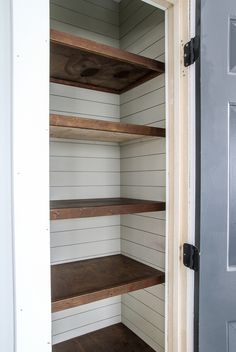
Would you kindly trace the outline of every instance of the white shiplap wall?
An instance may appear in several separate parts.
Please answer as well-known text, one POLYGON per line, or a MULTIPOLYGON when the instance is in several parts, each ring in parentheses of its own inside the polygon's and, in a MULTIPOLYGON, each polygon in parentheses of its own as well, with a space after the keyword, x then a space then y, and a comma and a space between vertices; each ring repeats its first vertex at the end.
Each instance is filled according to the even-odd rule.
MULTIPOLYGON (((87 198, 104 197, 120 197, 120 149, 118 144, 83 141, 57 140, 51 140, 50 153, 50 185, 51 199, 87 198)), ((85 259, 120 253, 120 216, 115 216, 54 221, 51 222, 51 260, 52 264, 85 259)), ((119 19, 118 4, 109 0, 98 1, 94 0, 51 0, 51 28, 71 33, 117 47, 119 46, 119 19)), ((121 296, 104 300, 56 313, 52 316, 53 343, 57 343, 82 334, 116 323, 121 320, 121 296)), ((50 85, 50 106, 51 112, 69 115, 75 115, 113 121, 119 121, 120 115, 119 96, 101 92, 54 84, 50 85)))
MULTIPOLYGON (((129 197, 154 200, 165 200, 165 179, 166 175, 165 158, 165 139, 142 140, 121 144, 121 195, 129 197)), ((147 57, 164 61, 164 13, 138 0, 123 0, 120 5, 121 9, 121 14, 120 18, 121 26, 120 30, 121 36, 120 40, 121 48, 147 57)), ((127 256, 164 271, 165 253, 165 212, 137 214, 121 216, 121 252, 127 256)), ((164 311, 165 304, 164 299, 164 284, 128 294, 122 296, 122 321, 152 347, 155 351, 164 352, 164 328, 165 324, 164 311)), ((165 127, 165 86, 164 74, 154 79, 121 95, 120 105, 121 121, 130 123, 141 124, 159 127, 165 127)))

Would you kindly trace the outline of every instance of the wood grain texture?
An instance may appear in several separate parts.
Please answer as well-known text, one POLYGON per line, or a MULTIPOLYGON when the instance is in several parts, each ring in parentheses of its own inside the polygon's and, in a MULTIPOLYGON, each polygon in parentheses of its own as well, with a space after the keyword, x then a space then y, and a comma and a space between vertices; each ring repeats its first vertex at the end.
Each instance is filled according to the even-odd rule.
POLYGON ((128 90, 164 72, 164 64, 158 61, 127 52, 122 50, 69 34, 51 29, 51 63, 50 72, 51 82, 110 92, 119 94, 128 90))
POLYGON ((79 139, 105 141, 118 142, 122 142, 147 136, 150 137, 165 137, 165 129, 161 128, 130 124, 106 121, 102 120, 84 118, 80 117, 50 114, 50 136, 56 138, 79 139))
POLYGON ((51 269, 52 285, 52 311, 54 312, 99 300, 148 287, 163 283, 164 281, 164 273, 160 271, 138 262, 122 255, 114 255, 110 256, 56 265, 53 265, 51 269))
POLYGON ((89 333, 84 335, 58 344, 54 345, 52 349, 53 352, 74 352, 78 351, 89 352, 153 352, 155 351, 130 330, 122 324, 120 323, 89 333))
POLYGON ((50 216, 51 220, 65 219, 78 218, 100 216, 113 215, 126 214, 148 212, 161 211, 165 210, 165 202, 143 200, 126 198, 100 198, 98 199, 60 200, 55 200, 50 202, 50 216))

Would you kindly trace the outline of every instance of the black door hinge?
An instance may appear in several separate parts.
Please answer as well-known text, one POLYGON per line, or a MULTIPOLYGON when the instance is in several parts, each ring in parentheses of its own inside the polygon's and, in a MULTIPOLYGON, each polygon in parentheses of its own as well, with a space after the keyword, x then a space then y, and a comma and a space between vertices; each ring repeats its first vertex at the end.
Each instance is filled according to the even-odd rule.
POLYGON ((199 252, 198 248, 193 245, 186 243, 184 243, 183 248, 183 264, 187 267, 195 271, 198 271, 199 269, 199 252))
POLYGON ((193 38, 188 42, 184 45, 184 66, 187 67, 191 65, 197 60, 199 56, 200 46, 200 40, 198 36, 197 36, 193 38))

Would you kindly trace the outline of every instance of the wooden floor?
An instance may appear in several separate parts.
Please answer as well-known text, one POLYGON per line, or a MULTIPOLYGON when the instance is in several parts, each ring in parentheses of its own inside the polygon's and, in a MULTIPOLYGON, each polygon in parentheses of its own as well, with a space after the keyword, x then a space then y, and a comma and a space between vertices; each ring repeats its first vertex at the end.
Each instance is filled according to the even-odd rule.
POLYGON ((53 352, 153 352, 155 351, 130 330, 122 324, 120 323, 95 331, 73 339, 54 345, 52 349, 53 352))
POLYGON ((91 217, 112 215, 127 214, 147 212, 160 211, 165 211, 165 202, 144 200, 125 198, 101 198, 99 199, 58 200, 50 201, 50 216, 51 220, 66 219, 74 218, 91 217))
POLYGON ((52 311, 54 312, 78 306, 84 304, 110 297, 152 286, 163 283, 165 279, 164 273, 125 256, 121 255, 113 255, 104 257, 74 262, 56 265, 53 265, 51 269, 52 291, 52 311))

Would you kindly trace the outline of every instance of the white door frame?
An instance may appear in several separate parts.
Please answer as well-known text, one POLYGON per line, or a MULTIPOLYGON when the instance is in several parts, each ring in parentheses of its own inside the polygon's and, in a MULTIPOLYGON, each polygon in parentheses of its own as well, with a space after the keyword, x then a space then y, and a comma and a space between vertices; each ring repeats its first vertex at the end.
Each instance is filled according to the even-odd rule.
POLYGON ((194 241, 195 202, 195 125, 195 106, 194 67, 186 69, 183 64, 183 47, 193 33, 189 20, 195 18, 195 0, 142 0, 166 11, 166 92, 167 170, 167 217, 166 268, 166 352, 193 352, 193 322, 194 288, 193 273, 183 266, 183 260, 182 247, 184 242, 194 241))
MULTIPOLYGON (((12 105, 13 137, 12 154, 13 178, 12 182, 13 204, 14 259, 15 315, 15 339, 17 352, 51 352, 50 268, 49 237, 49 183, 48 148, 49 78, 49 0, 35 1, 32 6, 32 0, 12 0, 12 68, 13 72, 12 87, 12 105)), ((183 45, 189 38, 189 0, 143 0, 166 10, 167 43, 166 48, 166 70, 168 79, 166 88, 167 110, 167 219, 167 251, 166 270, 167 274, 166 291, 166 315, 166 352, 192 352, 191 340, 193 332, 189 322, 192 316, 191 297, 191 282, 187 270, 182 263, 182 244, 189 239, 190 227, 189 220, 192 216, 193 209, 189 204, 192 195, 189 180, 189 174, 192 178, 192 169, 190 164, 189 141, 190 132, 189 119, 189 84, 190 70, 183 67, 183 45)))
POLYGON ((10 1, 0 0, 0 78, 0 166, 1 173, 0 176, 0 235, 1 240, 0 245, 0 313, 0 347, 1 351, 14 352, 14 309, 13 286, 13 249, 12 226, 12 217, 11 176, 12 172, 11 157, 11 147, 12 137, 11 132, 12 128, 11 113, 11 79, 12 75, 11 68, 11 10, 10 1))

